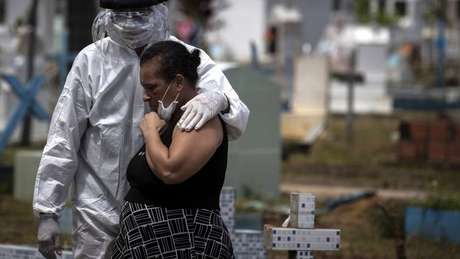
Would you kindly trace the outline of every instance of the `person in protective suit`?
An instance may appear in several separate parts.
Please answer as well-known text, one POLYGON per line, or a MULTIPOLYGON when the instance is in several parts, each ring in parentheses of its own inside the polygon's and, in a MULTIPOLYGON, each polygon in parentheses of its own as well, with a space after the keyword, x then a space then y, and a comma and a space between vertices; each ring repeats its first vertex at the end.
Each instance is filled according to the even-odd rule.
MULTIPOLYGON (((109 245, 119 232, 119 219, 121 203, 129 188, 125 173, 130 160, 144 143, 139 125, 148 109, 143 103, 143 90, 139 78, 140 67, 139 58, 145 46, 166 39, 180 41, 174 37, 169 35, 167 23, 168 10, 164 0, 100 0, 101 11, 93 23, 93 33, 94 43, 84 48, 76 57, 54 111, 50 125, 47 143, 43 152, 36 179, 33 203, 34 213, 39 216, 38 234, 39 250, 46 258, 54 258, 61 252, 58 242, 60 233, 58 221, 59 214, 65 204, 70 185, 73 208, 73 253, 75 258, 104 258, 109 245)), ((189 130, 197 129, 219 113, 225 124, 229 139, 237 139, 246 128, 249 112, 246 106, 239 98, 222 72, 205 52, 200 52, 201 63, 198 69, 199 79, 197 85, 199 94, 181 107, 184 112, 177 125, 180 129, 189 130)), ((195 48, 183 43, 190 51, 195 48)))

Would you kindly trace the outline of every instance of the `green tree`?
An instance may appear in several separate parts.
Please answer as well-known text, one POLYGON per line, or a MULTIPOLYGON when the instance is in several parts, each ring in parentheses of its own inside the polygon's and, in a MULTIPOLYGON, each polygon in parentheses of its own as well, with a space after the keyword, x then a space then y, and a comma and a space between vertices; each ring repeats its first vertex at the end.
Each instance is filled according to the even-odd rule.
POLYGON ((439 19, 445 22, 447 22, 447 0, 430 0, 428 7, 424 15, 426 22, 433 24, 439 19))
POLYGON ((354 11, 355 17, 359 23, 369 23, 371 20, 370 9, 370 5, 369 0, 355 0, 354 3, 354 11))
POLYGON ((368 0, 354 0, 354 14, 356 19, 358 23, 366 24, 372 22, 374 22, 380 25, 385 26, 390 26, 396 23, 398 19, 398 17, 385 13, 385 11, 381 10, 374 14, 375 13, 370 13, 370 1, 368 0))

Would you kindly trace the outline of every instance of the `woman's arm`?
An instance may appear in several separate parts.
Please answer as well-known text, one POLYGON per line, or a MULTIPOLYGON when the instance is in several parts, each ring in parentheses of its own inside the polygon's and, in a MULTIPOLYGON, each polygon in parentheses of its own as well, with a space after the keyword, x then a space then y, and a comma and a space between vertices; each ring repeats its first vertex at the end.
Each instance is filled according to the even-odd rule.
POLYGON ((209 160, 222 142, 223 138, 222 125, 217 117, 211 120, 203 126, 200 130, 187 132, 175 129, 173 133, 172 142, 169 148, 162 143, 158 130, 147 129, 145 125, 148 121, 159 120, 157 113, 148 113, 141 125, 144 136, 146 147, 146 155, 148 164, 157 177, 167 184, 178 184, 188 179, 200 170, 209 160))

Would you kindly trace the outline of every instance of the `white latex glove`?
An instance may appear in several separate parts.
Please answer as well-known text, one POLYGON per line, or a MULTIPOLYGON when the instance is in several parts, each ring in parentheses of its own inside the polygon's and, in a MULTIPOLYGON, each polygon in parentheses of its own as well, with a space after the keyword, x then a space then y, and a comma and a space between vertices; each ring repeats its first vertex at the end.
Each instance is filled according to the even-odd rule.
POLYGON ((226 110, 228 106, 228 102, 226 97, 222 93, 214 91, 206 91, 200 94, 199 94, 192 99, 183 106, 181 108, 184 112, 177 125, 180 129, 184 130, 189 131, 193 129, 197 130, 201 128, 204 124, 214 117, 220 112, 226 110))
POLYGON ((60 230, 58 220, 56 215, 50 214, 41 214, 40 217, 37 236, 39 247, 39 252, 47 259, 57 259, 56 254, 60 255, 62 254, 62 250, 59 243, 60 230))

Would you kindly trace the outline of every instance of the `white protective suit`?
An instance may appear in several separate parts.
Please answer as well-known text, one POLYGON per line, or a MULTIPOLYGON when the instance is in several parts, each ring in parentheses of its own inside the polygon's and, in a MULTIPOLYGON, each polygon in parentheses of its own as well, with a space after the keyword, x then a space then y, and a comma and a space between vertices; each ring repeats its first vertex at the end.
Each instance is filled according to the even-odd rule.
MULTIPOLYGON (((105 37, 97 48, 95 43, 86 47, 77 55, 53 114, 47 143, 44 149, 37 175, 34 193, 33 208, 35 213, 52 213, 58 215, 65 204, 69 188, 72 184, 74 258, 103 258, 107 246, 118 233, 120 206, 129 187, 126 177, 126 172, 129 161, 143 144, 143 138, 138 125, 144 115, 143 89, 139 79, 139 59, 134 50, 122 46, 105 37), (105 54, 101 55, 101 45, 105 54)), ((222 72, 205 53, 201 51, 201 63, 198 69, 199 78, 198 87, 201 92, 207 88, 223 92, 229 101, 230 111, 222 116, 227 125, 229 137, 234 139, 240 136, 246 127, 249 111, 245 104, 241 101, 222 72)), ((179 41, 171 36, 171 40, 179 41)), ((186 45, 189 50, 194 48, 186 45)))

